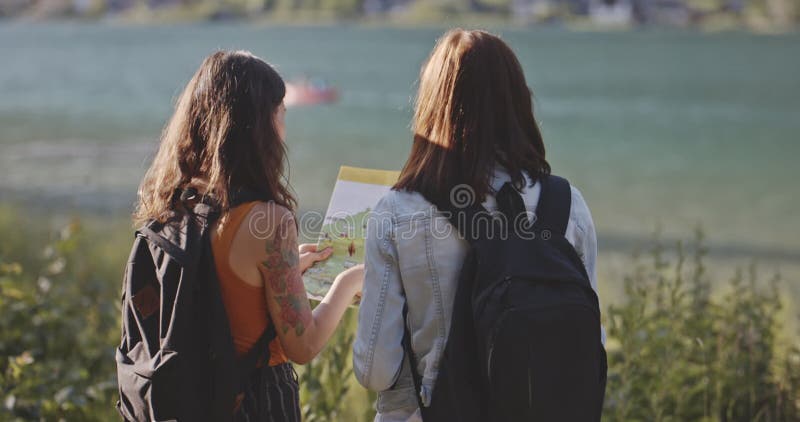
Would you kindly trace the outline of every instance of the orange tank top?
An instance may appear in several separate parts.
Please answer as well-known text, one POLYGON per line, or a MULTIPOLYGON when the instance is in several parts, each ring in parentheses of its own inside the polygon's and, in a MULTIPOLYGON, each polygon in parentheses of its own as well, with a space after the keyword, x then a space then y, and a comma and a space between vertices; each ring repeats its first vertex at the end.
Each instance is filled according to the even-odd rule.
MULTIPOLYGON (((231 209, 223 227, 212 236, 212 250, 220 285, 221 294, 229 319, 233 339, 237 355, 242 356, 246 354, 257 341, 270 322, 266 299, 264 286, 257 287, 247 283, 235 274, 231 267, 229 259, 232 242, 240 226, 257 202, 249 202, 231 209)), ((279 365, 288 361, 277 336, 269 345, 270 355, 269 366, 279 365)))

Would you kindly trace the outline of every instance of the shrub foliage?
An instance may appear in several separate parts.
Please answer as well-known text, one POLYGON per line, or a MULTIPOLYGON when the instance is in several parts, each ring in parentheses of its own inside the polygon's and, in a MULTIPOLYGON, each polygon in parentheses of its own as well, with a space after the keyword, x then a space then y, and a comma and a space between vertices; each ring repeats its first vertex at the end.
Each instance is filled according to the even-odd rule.
MULTIPOLYGON (((669 250, 658 243, 647 253, 634 256, 631 272, 625 279, 623 297, 603 313, 608 336, 609 374, 604 420, 615 421, 800 421, 800 348, 781 338, 782 305, 777 278, 761 282, 754 268, 738 272, 728 283, 712 282, 704 264, 706 252, 699 237, 687 251, 680 244, 669 250)), ((52 236, 19 222, 19 218, 0 213, 0 342, 0 420, 63 420, 100 421, 115 420, 116 389, 113 350, 119 338, 119 306, 120 280, 129 239, 114 241, 85 229, 76 220, 52 236)), ((374 397, 354 385, 350 360, 356 311, 350 310, 343 325, 323 354, 300 371, 304 421, 368 420, 372 418, 374 397)))
POLYGON ((800 421, 800 351, 797 347, 781 346, 779 316, 781 305, 777 277, 760 284, 754 266, 746 275, 739 269, 728 283, 718 284, 718 295, 711 296, 711 283, 704 262, 706 252, 699 233, 688 256, 681 242, 671 253, 657 242, 645 257, 636 256, 631 274, 624 279, 624 299, 621 305, 610 306, 605 316, 609 340, 609 377, 604 416, 608 421, 800 421))

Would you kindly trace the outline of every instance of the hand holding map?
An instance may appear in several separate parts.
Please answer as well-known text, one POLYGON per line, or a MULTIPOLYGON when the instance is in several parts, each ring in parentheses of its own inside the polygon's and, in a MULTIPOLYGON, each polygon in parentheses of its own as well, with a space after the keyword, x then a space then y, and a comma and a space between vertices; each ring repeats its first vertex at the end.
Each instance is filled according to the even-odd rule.
POLYGON ((341 166, 323 224, 316 249, 320 251, 329 246, 333 248, 333 253, 326 261, 318 262, 306 271, 303 276, 305 286, 310 298, 320 300, 325 296, 336 276, 343 271, 364 262, 364 245, 367 223, 372 208, 391 188, 399 176, 399 172, 341 166))

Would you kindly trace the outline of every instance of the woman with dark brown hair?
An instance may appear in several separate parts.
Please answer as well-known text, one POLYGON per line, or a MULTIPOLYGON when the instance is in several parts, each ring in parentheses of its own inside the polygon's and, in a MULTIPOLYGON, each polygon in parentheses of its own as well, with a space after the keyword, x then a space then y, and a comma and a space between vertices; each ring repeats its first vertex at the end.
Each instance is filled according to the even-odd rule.
MULTIPOLYGON (((498 37, 483 31, 468 31, 457 29, 448 32, 438 41, 421 72, 413 122, 414 137, 410 155, 393 190, 376 205, 369 223, 365 248, 366 266, 358 329, 354 347, 354 372, 364 386, 378 392, 376 421, 420 421, 420 406, 429 407, 451 324, 455 293, 469 243, 449 228, 448 218, 432 204, 480 203, 489 211, 497 210, 497 195, 502 186, 510 184, 520 195, 529 214, 534 214, 542 188, 541 181, 550 175, 550 166, 545 158, 545 146, 533 112, 531 95, 520 64, 511 49, 498 37), (407 359, 403 345, 404 327, 408 327, 411 351, 407 359), (420 375, 419 389, 414 388, 413 371, 420 375), (409 357, 416 363, 412 370, 409 357)), ((571 187, 571 206, 564 236, 573 246, 584 266, 592 288, 596 291, 595 260, 597 251, 595 231, 589 210, 579 191, 571 187)), ((490 420, 524 420, 518 419, 495 418, 490 420)), ((454 415, 449 420, 462 420, 454 415)))
POLYGON ((183 211, 174 193, 191 191, 215 204, 222 215, 212 233, 213 256, 237 354, 242 356, 248 353, 270 324, 274 326, 278 336, 268 345, 270 359, 252 374, 245 393, 237 408, 236 420, 259 421, 300 421, 297 377, 289 360, 303 365, 317 355, 331 336, 362 283, 362 266, 354 267, 338 275, 327 295, 312 312, 301 276, 315 261, 327 259, 331 250, 316 251, 314 245, 297 245, 297 222, 294 216, 296 202, 288 186, 283 170, 286 155, 283 100, 286 86, 280 76, 269 64, 247 52, 219 51, 206 58, 180 96, 174 113, 163 133, 158 153, 141 183, 135 219, 138 223, 159 220, 183 211))

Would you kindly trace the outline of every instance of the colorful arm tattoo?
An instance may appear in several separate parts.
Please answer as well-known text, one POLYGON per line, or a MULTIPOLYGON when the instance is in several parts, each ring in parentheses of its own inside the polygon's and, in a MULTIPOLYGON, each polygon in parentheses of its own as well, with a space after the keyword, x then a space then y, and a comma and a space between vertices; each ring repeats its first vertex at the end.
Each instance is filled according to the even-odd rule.
POLYGON ((279 329, 285 334, 291 330, 299 337, 303 334, 311 317, 310 308, 299 268, 299 257, 296 228, 293 218, 282 218, 276 229, 272 238, 267 240, 265 249, 267 256, 262 263, 262 270, 265 280, 271 289, 272 297, 279 305, 281 323, 279 329))

